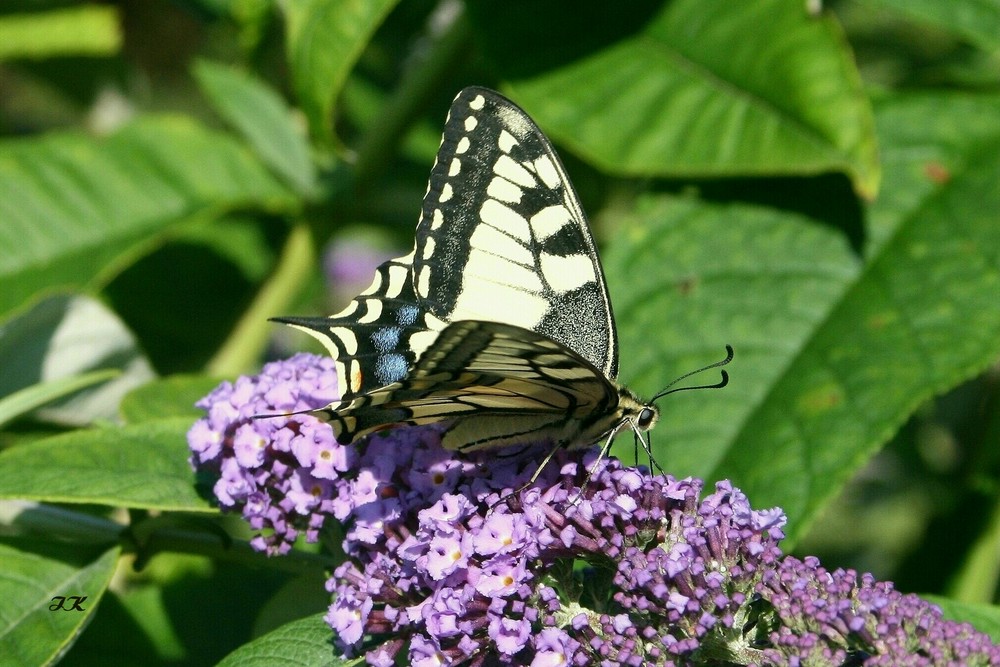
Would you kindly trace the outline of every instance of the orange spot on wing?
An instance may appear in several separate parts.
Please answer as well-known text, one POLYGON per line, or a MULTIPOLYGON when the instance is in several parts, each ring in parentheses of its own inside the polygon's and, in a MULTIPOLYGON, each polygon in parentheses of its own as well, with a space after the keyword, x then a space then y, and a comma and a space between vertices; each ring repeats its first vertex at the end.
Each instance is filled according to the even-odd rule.
POLYGON ((359 364, 355 363, 352 368, 350 382, 351 392, 358 392, 361 390, 363 375, 359 364))

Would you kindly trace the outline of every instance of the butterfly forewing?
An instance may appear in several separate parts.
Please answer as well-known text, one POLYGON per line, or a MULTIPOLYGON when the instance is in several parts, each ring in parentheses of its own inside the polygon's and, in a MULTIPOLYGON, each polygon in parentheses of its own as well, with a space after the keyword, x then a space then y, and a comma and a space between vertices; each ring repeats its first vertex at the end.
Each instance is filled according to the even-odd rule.
POLYGON ((443 321, 478 320, 505 322, 544 334, 578 353, 611 379, 616 378, 618 362, 617 340, 611 307, 597 252, 579 201, 551 144, 526 114, 506 98, 483 88, 466 88, 456 98, 451 107, 417 227, 413 266, 415 292, 432 314, 443 321))

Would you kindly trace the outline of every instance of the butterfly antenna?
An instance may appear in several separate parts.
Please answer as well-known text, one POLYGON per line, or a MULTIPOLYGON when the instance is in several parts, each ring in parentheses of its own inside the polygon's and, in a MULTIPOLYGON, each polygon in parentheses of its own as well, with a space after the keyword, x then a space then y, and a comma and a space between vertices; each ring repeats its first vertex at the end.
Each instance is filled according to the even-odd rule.
POLYGON ((671 382, 660 392, 653 397, 650 402, 652 403, 669 394, 687 390, 704 389, 714 389, 726 387, 730 379, 727 371, 721 370, 721 381, 714 384, 689 386, 672 388, 678 383, 690 377, 712 369, 721 367, 730 363, 734 357, 734 350, 728 343, 725 347, 728 355, 722 360, 684 374, 671 382))
MULTIPOLYGON (((733 347, 727 344, 726 349, 727 354, 724 359, 684 374, 671 382, 660 392, 651 399, 649 403, 654 403, 659 399, 669 394, 687 390, 723 388, 728 385, 729 379, 728 371, 721 370, 721 379, 718 383, 707 385, 698 385, 674 388, 674 386, 685 379, 711 369, 724 366, 731 362, 734 357, 733 347)), ((651 470, 655 468, 660 474, 667 474, 656 460, 652 453, 651 434, 643 435, 638 428, 633 427, 634 441, 634 459, 638 464, 638 451, 640 442, 647 455, 651 470)))

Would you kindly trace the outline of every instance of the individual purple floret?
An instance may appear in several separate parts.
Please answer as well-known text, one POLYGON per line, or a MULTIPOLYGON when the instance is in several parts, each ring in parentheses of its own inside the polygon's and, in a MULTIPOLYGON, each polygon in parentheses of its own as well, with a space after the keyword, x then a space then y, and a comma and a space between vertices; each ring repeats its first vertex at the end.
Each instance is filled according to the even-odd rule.
POLYGON ((349 556, 326 585, 335 597, 326 618, 343 653, 363 656, 372 665, 599 665, 1000 665, 1000 649, 969 625, 944 620, 936 607, 865 575, 823 569, 816 560, 783 557, 778 546, 785 517, 779 509, 755 511, 742 493, 726 481, 704 496, 701 480, 654 476, 588 450, 558 451, 531 486, 524 487, 551 446, 543 444, 465 456, 441 448, 441 425, 391 429, 346 447, 333 442, 330 429, 308 413, 252 420, 255 415, 294 412, 327 405, 335 396, 334 364, 327 357, 301 356, 267 365, 260 376, 222 385, 198 404, 209 413, 188 432, 194 467, 216 476, 215 492, 224 508, 239 509, 260 534, 253 545, 272 554, 285 552, 302 531, 312 540, 329 516, 345 524, 344 550, 349 556))

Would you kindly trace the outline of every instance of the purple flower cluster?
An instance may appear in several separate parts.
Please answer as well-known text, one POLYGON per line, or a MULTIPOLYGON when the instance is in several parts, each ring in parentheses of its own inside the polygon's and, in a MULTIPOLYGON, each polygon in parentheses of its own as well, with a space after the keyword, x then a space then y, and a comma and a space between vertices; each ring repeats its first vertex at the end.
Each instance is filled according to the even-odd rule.
POLYGON ((358 494, 345 549, 354 558, 337 569, 332 587, 336 599, 327 618, 347 651, 356 650, 367 635, 386 641, 366 656, 372 665, 391 665, 402 645, 392 639, 409 638, 409 665, 506 663, 511 665, 590 664, 626 665, 665 664, 696 654, 708 634, 732 630, 735 617, 763 568, 776 562, 783 514, 752 511, 745 497, 725 482, 700 502, 701 481, 647 476, 612 459, 596 460, 595 452, 559 453, 532 487, 514 494, 537 466, 537 457, 522 455, 510 460, 487 458, 460 463, 440 446, 436 428, 399 430, 371 440, 358 462, 358 478, 367 477, 363 495, 358 494), (601 572, 611 595, 599 605, 570 593, 601 572))
POLYGON ((879 582, 870 574, 860 575, 851 570, 826 571, 815 557, 800 559, 785 557, 776 568, 765 573, 757 588, 758 595, 769 604, 769 623, 768 644, 774 647, 764 651, 768 661, 774 664, 790 664, 787 656, 794 656, 798 664, 839 665, 863 662, 866 667, 921 667, 942 666, 967 667, 1000 665, 1000 647, 969 624, 943 620, 941 609, 914 595, 901 593, 889 582, 879 582))
POLYGON ((785 516, 778 510, 754 511, 744 495, 725 481, 702 498, 702 481, 649 475, 588 451, 558 452, 532 485, 524 489, 546 447, 462 457, 440 447, 440 426, 390 429, 353 446, 335 444, 330 429, 308 413, 253 420, 254 415, 296 412, 328 404, 335 396, 334 364, 327 358, 301 355, 268 365, 259 377, 222 385, 198 404, 209 413, 189 431, 193 466, 216 475, 215 493, 224 507, 241 510, 254 528, 267 534, 254 540, 256 548, 282 554, 302 531, 312 540, 328 516, 346 524, 345 551, 349 556, 326 586, 335 596, 327 617, 343 653, 364 655, 369 664, 387 667, 403 660, 410 665, 648 665, 742 664, 747 665, 937 664, 1000 665, 999 649, 969 626, 944 620, 934 606, 853 572, 825 572, 814 559, 782 558, 778 545, 785 516))
POLYGON ((299 354, 287 360, 269 363, 257 377, 240 377, 234 384, 224 382, 195 405, 207 411, 207 416, 197 421, 188 433, 192 467, 216 478, 213 491, 220 504, 227 509, 239 508, 251 527, 261 534, 252 542, 255 548, 273 554, 286 553, 302 531, 314 542, 325 520, 332 512, 338 476, 353 468, 352 449, 337 444, 329 427, 310 414, 302 414, 254 419, 257 415, 286 414, 327 405, 338 397, 334 360, 307 354, 299 354))

